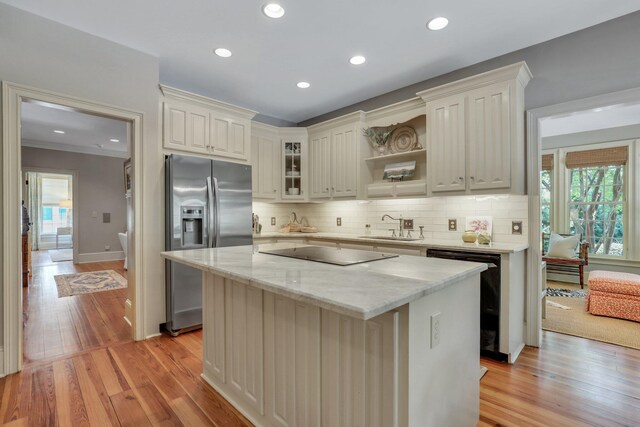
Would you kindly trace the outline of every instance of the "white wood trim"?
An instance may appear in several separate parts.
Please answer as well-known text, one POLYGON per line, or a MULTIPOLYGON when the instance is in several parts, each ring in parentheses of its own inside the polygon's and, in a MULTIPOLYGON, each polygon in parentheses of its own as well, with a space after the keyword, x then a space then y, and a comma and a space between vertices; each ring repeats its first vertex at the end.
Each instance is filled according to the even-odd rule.
POLYGON ((143 114, 138 112, 116 106, 96 102, 55 92, 3 81, 2 89, 2 200, 4 208, 2 212, 2 271, 3 293, 3 347, 6 351, 3 367, 3 374, 18 372, 22 367, 22 291, 20 279, 21 266, 20 233, 21 216, 20 201, 22 176, 20 172, 21 166, 20 107, 23 99, 37 100, 65 106, 74 110, 87 112, 130 122, 130 136, 134 177, 132 193, 134 210, 134 230, 132 234, 130 257, 133 261, 130 265, 129 283, 133 286, 134 292, 132 328, 134 339, 139 340, 144 339, 144 311, 145 291, 142 268, 136 268, 136 260, 142 264, 143 254, 142 245, 134 243, 142 241, 143 229, 143 191, 142 163, 143 165, 142 135, 143 114))
POLYGON ((102 149, 95 147, 80 146, 61 143, 51 143, 40 141, 38 141, 22 138, 22 146, 36 148, 59 151, 69 152, 102 156, 121 158, 125 159, 130 157, 128 153, 126 152, 102 149))
POLYGON ((416 94, 426 102, 440 98, 465 92, 495 83, 516 79, 524 88, 533 76, 525 61, 521 61, 510 65, 462 79, 419 92, 416 94))
POLYGON ((316 124, 307 127, 308 132, 320 132, 325 130, 329 130, 333 128, 338 127, 345 125, 349 125, 358 122, 365 122, 366 112, 359 110, 333 119, 332 119, 316 124))
POLYGON ((208 107, 213 107, 217 109, 221 109, 229 113, 239 115, 243 118, 251 120, 258 112, 231 104, 186 91, 168 86, 164 85, 159 85, 160 90, 164 96, 175 98, 192 102, 198 102, 204 104, 208 107))
MULTIPOLYGON (((527 345, 539 347, 541 340, 541 318, 542 312, 540 294, 542 290, 541 278, 540 229, 540 197, 539 193, 540 181, 542 138, 540 132, 541 123, 542 119, 553 117, 564 117, 576 112, 607 106, 620 106, 638 103, 640 99, 640 87, 630 89, 534 109, 527 111, 527 155, 528 159, 527 176, 527 193, 529 197, 529 242, 530 246, 527 252, 527 311, 525 335, 525 341, 527 345)), ((640 189, 636 189, 636 198, 640 198, 640 189)))
POLYGON ((108 252, 88 253, 84 253, 78 254, 77 263, 81 264, 84 263, 88 263, 97 262, 119 260, 124 260, 125 256, 123 251, 106 251, 108 252))

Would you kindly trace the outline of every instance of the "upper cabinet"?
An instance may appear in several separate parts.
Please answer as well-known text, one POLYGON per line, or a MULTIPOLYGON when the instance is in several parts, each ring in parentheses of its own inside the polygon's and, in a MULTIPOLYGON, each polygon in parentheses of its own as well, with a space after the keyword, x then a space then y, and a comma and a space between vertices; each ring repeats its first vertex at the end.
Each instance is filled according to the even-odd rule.
POLYGON ((364 121, 364 115, 361 111, 340 118, 309 127, 310 197, 316 199, 343 198, 356 197, 358 193, 359 155, 359 147, 362 140, 361 131, 364 121))
POLYGON ((524 93, 524 89, 532 77, 526 63, 522 62, 418 93, 426 103, 427 119, 427 188, 430 195, 510 193, 525 194, 524 93))
POLYGON ((248 162, 251 157, 251 120, 256 113, 245 109, 198 95, 161 85, 163 96, 163 147, 168 150, 177 150, 248 162))
POLYGON ((278 128, 273 127, 254 122, 251 129, 252 153, 252 184, 254 198, 264 199, 273 201, 278 199, 279 195, 281 180, 280 166, 281 162, 281 143, 278 128))

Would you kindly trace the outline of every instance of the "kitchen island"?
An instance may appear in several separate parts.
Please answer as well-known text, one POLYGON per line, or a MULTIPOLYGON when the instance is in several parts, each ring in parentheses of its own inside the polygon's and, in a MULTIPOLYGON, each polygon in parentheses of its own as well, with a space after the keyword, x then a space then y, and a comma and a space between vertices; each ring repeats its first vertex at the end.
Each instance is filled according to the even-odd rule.
POLYGON ((259 250, 298 247, 305 245, 280 243, 276 244, 164 252, 163 257, 203 270, 203 378, 257 426, 475 426, 479 412, 479 322, 480 275, 487 265, 430 258, 403 256, 347 266, 340 266, 263 254, 259 250))

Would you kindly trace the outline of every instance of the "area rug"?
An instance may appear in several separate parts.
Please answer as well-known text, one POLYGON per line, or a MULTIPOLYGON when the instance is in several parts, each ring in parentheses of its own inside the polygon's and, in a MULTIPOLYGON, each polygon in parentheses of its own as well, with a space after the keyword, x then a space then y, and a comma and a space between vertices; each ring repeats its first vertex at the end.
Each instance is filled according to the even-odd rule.
POLYGON ((614 344, 636 349, 640 349, 640 323, 632 321, 592 315, 585 310, 585 300, 581 298, 553 297, 547 297, 547 300, 571 308, 570 310, 555 307, 547 304, 546 318, 542 320, 542 329, 614 344))
POLYGON ((73 259, 73 249, 69 248, 70 249, 51 250, 47 251, 52 261, 53 262, 72 261, 73 259))
POLYGON ((124 277, 112 270, 107 270, 103 271, 98 271, 59 275, 54 276, 58 291, 58 297, 60 298, 75 295, 106 291, 125 288, 127 287, 127 281, 124 277))
POLYGON ((576 290, 572 289, 568 289, 546 288, 546 295, 549 297, 559 297, 582 298, 586 298, 587 291, 578 289, 576 290))

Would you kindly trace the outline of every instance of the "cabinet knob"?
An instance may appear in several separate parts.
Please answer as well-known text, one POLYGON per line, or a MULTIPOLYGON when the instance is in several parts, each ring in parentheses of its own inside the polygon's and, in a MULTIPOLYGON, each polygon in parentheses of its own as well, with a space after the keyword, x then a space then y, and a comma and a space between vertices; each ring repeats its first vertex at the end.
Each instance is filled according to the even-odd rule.
POLYGON ((278 190, 274 189, 273 192, 276 193, 277 191, 278 190))
POLYGON ((329 191, 329 190, 328 186, 325 190, 325 191, 329 191))
POLYGON ((472 176, 471 175, 470 180, 474 180, 474 176, 472 176))
POLYGON ((463 177, 459 177, 459 180, 462 181, 465 179, 463 177))

